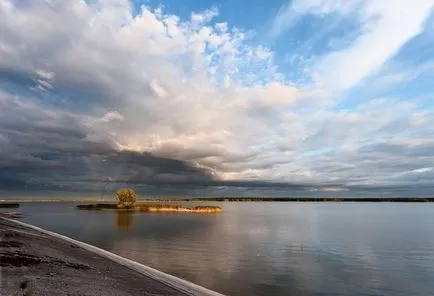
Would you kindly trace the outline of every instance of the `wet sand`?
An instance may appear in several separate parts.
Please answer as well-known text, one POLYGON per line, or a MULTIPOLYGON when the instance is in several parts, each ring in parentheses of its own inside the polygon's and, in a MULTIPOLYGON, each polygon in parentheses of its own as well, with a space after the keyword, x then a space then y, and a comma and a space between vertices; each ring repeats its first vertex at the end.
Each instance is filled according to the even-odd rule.
POLYGON ((97 253, 88 250, 73 242, 59 238, 4 218, 0 218, 0 296, 30 295, 34 296, 45 295, 72 295, 76 296, 113 295, 171 295, 175 296, 188 295, 217 295, 219 294, 201 287, 185 289, 185 287, 177 288, 175 284, 169 284, 164 280, 160 281, 153 276, 147 276, 140 272, 140 264, 134 263, 138 266, 135 270, 117 262, 97 253))

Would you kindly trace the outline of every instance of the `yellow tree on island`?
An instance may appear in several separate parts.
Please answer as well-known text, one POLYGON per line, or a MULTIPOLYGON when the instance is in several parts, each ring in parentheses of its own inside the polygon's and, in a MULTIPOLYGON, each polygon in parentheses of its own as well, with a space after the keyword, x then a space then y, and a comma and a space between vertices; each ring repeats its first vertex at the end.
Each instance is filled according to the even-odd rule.
POLYGON ((129 188, 121 188, 123 189, 118 189, 116 193, 116 198, 118 205, 119 208, 131 208, 135 206, 136 202, 136 195, 135 191, 129 188))

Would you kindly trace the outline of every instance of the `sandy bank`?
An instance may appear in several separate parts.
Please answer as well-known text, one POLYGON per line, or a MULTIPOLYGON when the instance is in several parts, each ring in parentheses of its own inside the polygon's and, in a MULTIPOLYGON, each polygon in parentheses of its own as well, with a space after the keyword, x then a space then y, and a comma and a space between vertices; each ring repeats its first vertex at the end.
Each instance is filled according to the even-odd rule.
POLYGON ((218 206, 205 206, 185 207, 180 205, 172 204, 149 204, 141 203, 131 207, 127 208, 120 208, 117 204, 113 203, 98 203, 94 204, 77 205, 76 208, 82 210, 114 210, 118 211, 141 212, 153 212, 155 213, 160 212, 187 213, 220 213, 222 210, 222 208, 218 206))
POLYGON ((220 294, 127 259, 87 244, 26 224, 8 219, 0 218, 0 295, 30 295, 34 296, 45 295, 154 295, 204 295, 216 296, 220 294))

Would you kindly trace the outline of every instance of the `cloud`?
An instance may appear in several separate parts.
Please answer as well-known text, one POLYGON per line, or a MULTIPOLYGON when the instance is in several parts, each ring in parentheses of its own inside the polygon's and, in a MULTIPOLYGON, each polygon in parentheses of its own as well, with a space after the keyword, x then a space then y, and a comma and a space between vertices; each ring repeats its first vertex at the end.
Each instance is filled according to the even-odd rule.
MULTIPOLYGON (((372 47, 372 38, 383 38, 392 25, 399 25, 395 18, 397 11, 386 12, 386 8, 372 3, 364 5, 358 17, 366 30, 349 47, 330 53, 312 61, 319 75, 313 83, 294 83, 280 67, 275 52, 261 45, 252 45, 249 34, 224 22, 214 22, 219 10, 214 8, 193 14, 187 20, 165 13, 162 9, 143 6, 134 14, 130 1, 57 2, 27 1, 21 2, 3 1, 0 5, 0 155, 1 178, 11 184, 58 184, 112 182, 159 184, 204 184, 216 186, 269 186, 271 182, 293 188, 311 188, 317 186, 326 190, 346 190, 347 186, 403 183, 407 172, 423 169, 434 156, 429 153, 430 142, 422 147, 409 145, 413 140, 432 139, 433 113, 429 111, 421 112, 416 104, 394 101, 390 98, 376 98, 350 110, 335 108, 339 91, 354 84, 373 71, 406 41, 419 31, 429 5, 422 3, 410 11, 408 28, 399 36, 393 35, 385 50, 372 47), (349 57, 353 63, 364 63, 359 68, 344 63, 349 57), (402 173, 399 178, 393 171, 402 173)), ((327 1, 296 2, 290 7, 295 13, 317 15, 338 13, 342 15, 353 13, 354 6, 327 1)), ((417 183, 412 177, 408 182, 417 183)))
MULTIPOLYGON (((318 18, 331 17, 338 19, 347 18, 359 24, 358 34, 355 39, 352 34, 350 40, 341 40, 347 45, 341 49, 323 54, 312 66, 316 81, 326 88, 335 91, 345 90, 353 87, 366 77, 374 73, 389 59, 395 55, 406 42, 422 32, 425 21, 430 15, 434 6, 431 0, 419 0, 415 4, 404 1, 344 1, 311 0, 307 1, 293 1, 281 7, 274 19, 269 33, 272 37, 276 38, 295 25, 303 18, 307 16, 314 16, 318 18)), ((316 34, 325 34, 329 25, 316 34)), ((336 41, 343 37, 337 37, 336 41)))
POLYGON ((429 16, 434 4, 430 1, 420 0, 415 6, 406 1, 372 1, 365 3, 362 9, 358 11, 358 17, 364 28, 363 32, 348 48, 328 54, 320 60, 316 66, 315 70, 319 75, 319 81, 329 88, 338 90, 343 89, 348 89, 354 86, 367 76, 375 72, 403 46, 408 40, 421 33, 425 19, 429 16))
MULTIPOLYGON (((23 7, 14 6, 12 2, 4 2, 1 11, 4 35, 2 48, 18 48, 14 51, 3 51, 0 67, 14 87, 30 90, 30 97, 14 97, 4 92, 3 100, 7 105, 1 113, 11 113, 10 108, 19 116, 20 111, 43 117, 46 112, 52 116, 49 125, 67 128, 80 134, 79 139, 71 138, 65 139, 60 131, 53 135, 30 120, 21 123, 25 134, 13 135, 5 131, 4 135, 11 144, 11 149, 25 138, 40 142, 39 134, 51 138, 51 143, 41 143, 41 149, 56 149, 64 153, 71 153, 70 149, 95 145, 105 146, 109 152, 118 151, 174 159, 202 171, 210 171, 218 177, 226 179, 233 174, 238 162, 251 161, 257 153, 252 146, 260 133, 267 132, 267 121, 259 111, 274 108, 267 98, 282 106, 296 104, 306 93, 276 78, 280 75, 274 68, 271 55, 266 48, 249 46, 244 43, 245 34, 236 29, 228 30, 224 24, 209 25, 209 21, 217 14, 216 9, 193 14, 190 21, 182 22, 176 17, 143 6, 140 15, 132 16, 129 2, 100 2, 89 4, 78 2, 73 4, 57 2, 51 6, 44 3, 29 2, 23 7), (232 81, 225 90, 220 87, 219 74, 223 73, 232 81), (54 101, 41 94, 41 90, 49 90, 54 101), (238 71, 253 66, 256 74, 238 71), (251 133, 249 125, 257 125, 257 133, 251 133), (96 143, 87 143, 92 136, 98 139, 96 143), (65 115, 66 113, 71 123, 64 122, 65 115), (53 26, 47 25, 48 18, 53 26), (19 76, 27 79, 14 79, 19 76)), ((17 151, 17 157, 28 157, 37 163, 43 160, 30 156, 34 151, 17 151)), ((166 178, 185 178, 179 171, 166 178)), ((7 124, 16 124, 11 117, 7 124)), ((242 172, 236 172, 236 177, 242 177, 242 172)), ((27 150, 36 149, 32 143, 27 150)), ((81 151, 84 155, 93 151, 81 151)), ((95 163, 86 163, 90 168, 95 163)))
POLYGON ((288 2, 281 6, 273 20, 269 29, 268 33, 273 40, 278 37, 293 26, 300 20, 301 16, 297 14, 290 2, 288 2))
POLYGON ((361 5, 362 1, 360 0, 351 1, 339 0, 311 0, 307 1, 301 0, 296 0, 292 1, 288 1, 280 7, 277 13, 271 23, 268 34, 273 38, 277 38, 291 29, 299 23, 302 19, 308 15, 313 15, 323 17, 328 14, 338 14, 340 15, 351 14, 361 5))

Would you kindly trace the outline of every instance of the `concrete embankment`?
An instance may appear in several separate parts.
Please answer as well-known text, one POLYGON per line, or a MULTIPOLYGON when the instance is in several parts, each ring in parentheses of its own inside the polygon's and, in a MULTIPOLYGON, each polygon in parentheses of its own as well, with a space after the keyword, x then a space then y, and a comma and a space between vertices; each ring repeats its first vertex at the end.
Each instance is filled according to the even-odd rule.
POLYGON ((0 295, 85 295, 89 296, 98 295, 190 295, 217 296, 221 294, 167 274, 101 249, 43 229, 17 221, 0 217, 0 295))

